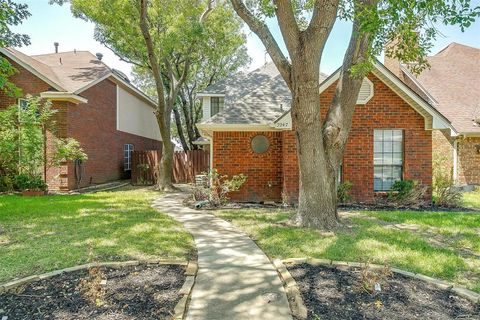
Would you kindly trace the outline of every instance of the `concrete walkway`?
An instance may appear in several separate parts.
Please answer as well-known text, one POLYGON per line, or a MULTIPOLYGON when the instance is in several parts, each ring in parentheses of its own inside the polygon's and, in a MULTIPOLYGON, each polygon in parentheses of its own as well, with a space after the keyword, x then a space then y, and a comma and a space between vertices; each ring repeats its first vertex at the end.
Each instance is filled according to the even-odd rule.
POLYGON ((184 193, 170 193, 157 199, 154 203, 153 207, 183 223, 187 230, 194 236, 198 254, 199 269, 189 305, 187 320, 219 320, 248 319, 276 320, 291 319, 289 306, 284 289, 275 269, 269 260, 252 240, 229 223, 206 212, 194 210, 183 206, 184 193))

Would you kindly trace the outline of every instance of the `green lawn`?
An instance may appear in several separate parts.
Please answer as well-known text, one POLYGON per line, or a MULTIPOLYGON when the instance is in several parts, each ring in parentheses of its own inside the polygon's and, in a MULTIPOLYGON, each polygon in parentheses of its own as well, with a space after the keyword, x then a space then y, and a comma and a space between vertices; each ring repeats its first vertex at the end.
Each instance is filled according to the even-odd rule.
POLYGON ((464 193, 463 196, 463 205, 467 207, 480 209, 480 188, 477 188, 477 190, 470 192, 464 193))
POLYGON ((476 291, 480 293, 480 213, 428 212, 395 212, 379 211, 341 212, 342 224, 335 232, 329 233, 295 227, 288 223, 293 211, 258 209, 234 210, 214 211, 216 215, 232 222, 249 234, 270 257, 275 258, 309 257, 383 264, 448 280, 476 291))
POLYGON ((95 261, 105 261, 164 258, 179 258, 186 259, 192 255, 194 248, 193 239, 178 222, 150 207, 151 201, 158 193, 146 188, 127 188, 122 190, 92 194, 37 197, 0 196, 0 283, 13 278, 72 266, 95 261))

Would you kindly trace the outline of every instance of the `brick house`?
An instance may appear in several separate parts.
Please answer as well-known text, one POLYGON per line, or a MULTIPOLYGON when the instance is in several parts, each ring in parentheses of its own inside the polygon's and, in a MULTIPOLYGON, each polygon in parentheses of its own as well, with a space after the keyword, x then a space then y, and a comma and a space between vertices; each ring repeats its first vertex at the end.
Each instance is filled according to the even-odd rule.
POLYGON ((443 157, 451 169, 456 185, 470 189, 471 186, 480 185, 480 49, 467 46, 456 43, 452 43, 436 54, 427 58, 431 67, 415 77, 402 65, 395 61, 388 61, 396 75, 426 99, 451 122, 453 130, 433 130, 433 148, 435 157, 443 157))
MULTIPOLYGON (((298 199, 299 179, 296 144, 289 107, 291 99, 290 91, 272 62, 248 74, 239 74, 212 85, 198 95, 203 105, 203 121, 197 125, 203 136, 210 140, 211 166, 223 174, 230 175, 244 173, 249 177, 241 190, 231 195, 237 201, 285 201, 294 202, 298 199)), ((383 194, 390 189, 394 181, 404 179, 416 180, 423 185, 431 186, 432 168, 432 133, 438 130, 455 133, 451 123, 428 99, 419 94, 381 63, 377 62, 373 71, 364 79, 358 99, 352 127, 338 179, 353 182, 351 194, 356 201, 373 202, 376 195, 383 194)), ((321 113, 325 115, 339 77, 340 69, 329 76, 323 75, 319 87, 321 113)), ((417 80, 413 78, 412 82, 418 86, 417 80)))
MULTIPOLYGON (((94 55, 85 51, 57 52, 50 54, 28 56, 12 48, 0 48, 0 54, 11 62, 18 72, 9 79, 22 90, 23 95, 31 94, 51 101, 54 109, 59 111, 54 115, 57 126, 56 133, 48 133, 47 154, 52 151, 51 135, 54 134, 60 138, 70 137, 78 140, 88 156, 88 160, 83 164, 67 162, 58 168, 49 168, 47 172, 47 182, 50 189, 69 190, 129 177, 131 166, 131 155, 133 150, 161 149, 160 133, 154 115, 154 102, 130 83, 125 75, 103 63, 100 54, 94 55)), ((0 92, 0 109, 17 104, 21 107, 25 100, 12 98, 0 92)))

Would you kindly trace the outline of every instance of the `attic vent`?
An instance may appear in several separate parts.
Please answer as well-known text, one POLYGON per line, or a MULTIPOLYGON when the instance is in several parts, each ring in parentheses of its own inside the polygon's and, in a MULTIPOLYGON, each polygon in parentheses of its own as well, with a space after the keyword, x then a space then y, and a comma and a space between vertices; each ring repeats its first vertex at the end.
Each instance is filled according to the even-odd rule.
POLYGON ((373 97, 374 93, 374 86, 372 82, 367 78, 364 78, 358 97, 357 102, 357 104, 365 104, 373 97))

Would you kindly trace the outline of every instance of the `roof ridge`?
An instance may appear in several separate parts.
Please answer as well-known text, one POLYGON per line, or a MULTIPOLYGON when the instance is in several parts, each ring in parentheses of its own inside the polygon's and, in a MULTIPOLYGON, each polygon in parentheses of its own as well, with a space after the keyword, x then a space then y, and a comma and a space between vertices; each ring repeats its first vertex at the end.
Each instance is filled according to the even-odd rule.
POLYGON ((89 53, 93 56, 95 56, 91 51, 87 50, 71 50, 69 51, 56 52, 50 53, 38 54, 30 55, 30 57, 46 56, 51 55, 59 54, 70 53, 74 53, 85 52, 89 53))

